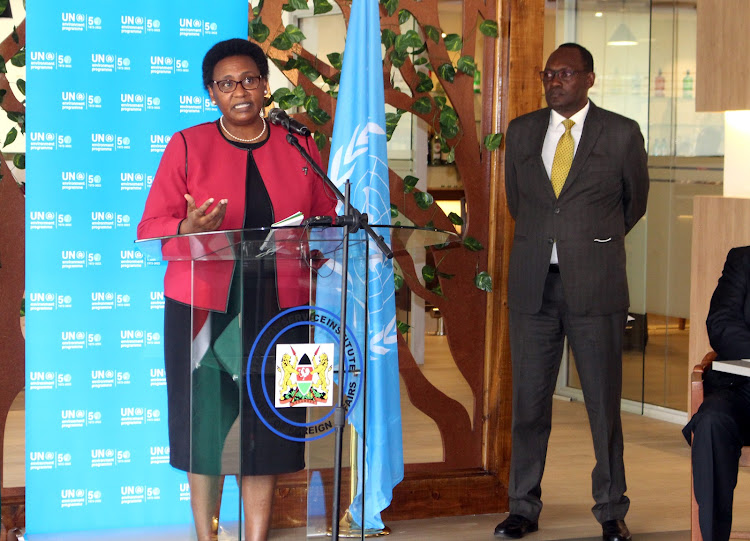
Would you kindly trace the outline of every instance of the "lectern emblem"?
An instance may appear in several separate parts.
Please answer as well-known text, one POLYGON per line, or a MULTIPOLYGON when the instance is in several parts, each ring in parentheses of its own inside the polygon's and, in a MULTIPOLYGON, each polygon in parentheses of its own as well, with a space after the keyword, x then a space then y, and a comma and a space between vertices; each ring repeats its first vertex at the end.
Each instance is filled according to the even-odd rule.
POLYGON ((329 363, 329 358, 333 356, 334 344, 330 343, 322 344, 276 344, 276 382, 275 403, 276 407, 299 407, 332 406, 332 395, 329 391, 332 381, 333 368, 329 363))

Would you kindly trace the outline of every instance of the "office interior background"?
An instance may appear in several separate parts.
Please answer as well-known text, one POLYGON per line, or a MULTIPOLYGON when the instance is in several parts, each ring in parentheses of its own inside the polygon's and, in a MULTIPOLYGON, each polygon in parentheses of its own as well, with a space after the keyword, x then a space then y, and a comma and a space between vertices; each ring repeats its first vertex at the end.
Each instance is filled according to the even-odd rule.
MULTIPOLYGON (((687 420, 690 361, 688 354, 690 324, 703 325, 704 321, 691 321, 691 257, 693 226, 693 201, 696 196, 726 195, 724 185, 726 114, 722 112, 695 112, 695 84, 701 73, 696 70, 696 1, 642 0, 549 0, 544 3, 543 59, 561 42, 576 41, 589 49, 595 58, 596 82, 589 95, 597 105, 635 119, 640 125, 648 148, 651 188, 647 214, 627 238, 628 271, 631 301, 630 314, 625 340, 623 410, 676 423, 687 420)), ((480 398, 455 363, 448 341, 451 330, 439 310, 404 289, 399 294, 399 318, 411 325, 406 340, 424 379, 462 406, 474 427, 482 423, 480 398)), ((389 144, 389 166, 401 176, 414 175, 447 212, 469 215, 460 173, 433 144, 433 135, 424 123, 406 114, 389 144)), ((445 458, 444 440, 436 423, 415 406, 403 388, 402 405, 404 424, 404 451, 406 464, 442 463, 445 458)), ((322 58, 329 52, 343 49, 345 30, 342 16, 335 11, 324 15, 289 14, 288 24, 297 24, 306 37, 304 46, 322 58)), ((3 488, 24 486, 23 393, 13 403, 4 437, 3 488)), ((558 395, 578 400, 582 399, 573 360, 566 352, 558 380, 558 395)), ((462 1, 439 0, 441 30, 448 33, 462 31, 462 1)), ((482 69, 475 78, 476 129, 482 130, 485 88, 482 69)), ((14 19, 0 21, 3 36, 16 19, 23 18, 23 3, 13 0, 14 19)), ((3 148, 4 153, 22 152, 24 141, 21 133, 11 147, 3 148)), ((285 78, 276 71, 271 79, 271 89, 286 85, 285 78)), ((476 47, 476 66, 484 66, 484 47, 476 47)), ((537 85, 539 106, 543 104, 542 84, 537 85)), ((0 124, 0 131, 6 134, 11 124, 0 124)), ((12 71, 8 76, 23 77, 23 72, 12 71)), ((485 353, 479 350, 475 355, 480 362, 485 353)))

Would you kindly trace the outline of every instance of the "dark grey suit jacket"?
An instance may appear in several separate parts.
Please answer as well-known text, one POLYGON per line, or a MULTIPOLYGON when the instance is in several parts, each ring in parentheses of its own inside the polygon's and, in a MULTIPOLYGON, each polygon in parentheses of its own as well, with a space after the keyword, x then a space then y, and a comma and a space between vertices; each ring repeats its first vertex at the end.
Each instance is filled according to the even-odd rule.
POLYGON ((646 212, 649 181, 644 141, 637 123, 625 117, 599 108, 592 101, 570 172, 559 197, 555 196, 541 156, 551 109, 546 108, 516 118, 509 125, 505 141, 505 176, 507 204, 515 222, 515 235, 510 259, 509 306, 512 310, 532 314, 540 310, 553 243, 556 242, 561 277, 567 305, 572 313, 580 315, 601 315, 626 310, 629 305, 624 240, 625 235, 646 212))

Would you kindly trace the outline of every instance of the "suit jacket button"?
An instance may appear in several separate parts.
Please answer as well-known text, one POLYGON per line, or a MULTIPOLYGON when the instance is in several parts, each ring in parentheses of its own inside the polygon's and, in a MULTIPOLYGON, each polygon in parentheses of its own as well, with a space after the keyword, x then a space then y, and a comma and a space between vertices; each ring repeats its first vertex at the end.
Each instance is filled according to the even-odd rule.
POLYGON ((560 208, 555 208, 553 212, 555 213, 553 214, 559 214, 560 212, 560 208))
POLYGON ((554 243, 554 239, 552 238, 548 238, 548 242, 549 244, 553 244, 554 243))

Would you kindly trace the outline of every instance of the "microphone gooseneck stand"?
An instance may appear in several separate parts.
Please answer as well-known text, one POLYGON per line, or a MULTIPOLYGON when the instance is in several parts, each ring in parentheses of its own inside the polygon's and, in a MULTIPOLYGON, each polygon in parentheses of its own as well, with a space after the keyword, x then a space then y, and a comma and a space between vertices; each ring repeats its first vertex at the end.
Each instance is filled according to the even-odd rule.
MULTIPOLYGON (((344 407, 343 376, 345 372, 345 355, 348 287, 347 286, 349 242, 350 233, 355 233, 361 228, 371 237, 384 255, 389 259, 393 258, 393 252, 385 242, 382 236, 377 235, 368 222, 368 217, 366 213, 361 213, 350 205, 350 183, 347 179, 345 186, 345 194, 342 193, 309 154, 301 145, 295 136, 290 133, 286 137, 287 141, 296 148, 311 167, 344 205, 344 214, 336 218, 335 226, 343 226, 343 241, 342 260, 341 333, 340 337, 338 366, 339 382, 336 404, 333 417, 335 432, 334 467, 332 514, 332 524, 331 535, 333 540, 338 541, 339 537, 339 524, 343 438, 346 414, 344 407)), ((365 529, 363 515, 361 527, 364 535, 365 529)))

